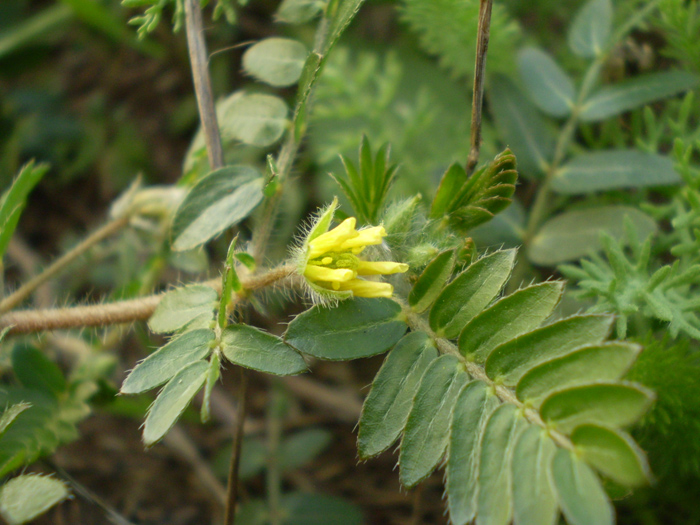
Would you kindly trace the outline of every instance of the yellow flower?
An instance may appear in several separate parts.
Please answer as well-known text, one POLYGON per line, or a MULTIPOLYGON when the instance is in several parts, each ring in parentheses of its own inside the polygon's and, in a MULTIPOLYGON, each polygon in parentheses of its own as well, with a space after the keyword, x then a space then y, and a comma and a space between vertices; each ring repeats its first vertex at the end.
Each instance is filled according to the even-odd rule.
POLYGON ((321 214, 316 224, 312 229, 302 248, 303 254, 303 264, 300 269, 312 289, 321 295, 337 299, 351 297, 392 297, 393 286, 388 283, 364 279, 360 276, 386 275, 407 272, 408 264, 385 261, 373 262, 362 260, 358 256, 366 246, 381 244, 386 232, 382 225, 356 230, 356 219, 352 217, 345 220, 336 227, 327 231, 337 204, 335 199, 330 207, 321 214))

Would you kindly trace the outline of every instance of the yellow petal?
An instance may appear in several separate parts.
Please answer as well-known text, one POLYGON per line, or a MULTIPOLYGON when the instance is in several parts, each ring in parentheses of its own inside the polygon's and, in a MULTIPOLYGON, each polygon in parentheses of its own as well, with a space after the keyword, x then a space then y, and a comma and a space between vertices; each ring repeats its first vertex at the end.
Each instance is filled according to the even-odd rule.
POLYGON ((304 272, 305 276, 312 281, 344 282, 355 278, 357 274, 353 271, 348 269, 334 269, 313 265, 307 265, 304 272))
POLYGON ((382 297, 390 298, 393 293, 393 286, 389 283, 369 281, 358 279, 354 279, 349 281, 340 283, 339 290, 343 291, 348 290, 352 291, 354 296, 359 297, 373 298, 382 297))
POLYGON ((344 241, 341 246, 341 250, 348 250, 357 247, 363 247, 369 245, 374 245, 381 244, 383 236, 386 236, 386 231, 383 226, 377 226, 368 228, 358 231, 358 235, 344 241))
POLYGON ((409 267, 406 263, 386 262, 376 262, 360 261, 356 271, 360 275, 386 275, 398 273, 403 273, 407 271, 409 267))
POLYGON ((356 220, 353 216, 344 221, 335 228, 324 233, 309 242, 310 253, 309 257, 313 259, 318 257, 324 253, 331 251, 342 251, 342 244, 349 239, 359 236, 357 230, 355 230, 356 220))

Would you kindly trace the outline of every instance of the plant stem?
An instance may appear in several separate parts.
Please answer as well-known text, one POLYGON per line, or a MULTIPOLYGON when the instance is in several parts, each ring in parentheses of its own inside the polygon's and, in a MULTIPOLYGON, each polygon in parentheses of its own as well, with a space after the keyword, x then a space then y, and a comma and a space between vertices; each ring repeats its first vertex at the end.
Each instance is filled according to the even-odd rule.
POLYGON ((223 167, 224 161, 221 137, 216 114, 210 77, 208 70, 208 58, 203 30, 202 14, 199 0, 184 0, 187 39, 196 96, 209 161, 211 169, 217 169, 223 167))
MULTIPOLYGON (((602 69, 612 48, 657 7, 661 0, 652 0, 618 29, 611 38, 605 51, 601 52, 590 65, 584 77, 571 114, 558 138, 553 158, 546 171, 544 180, 540 186, 532 206, 523 240, 523 245, 527 248, 547 215, 552 196, 551 185, 554 177, 564 159, 577 127, 579 115, 588 97, 594 88, 602 69)), ((509 282, 509 291, 519 286, 526 273, 528 264, 525 257, 520 256, 509 282)))
POLYGON ((280 448, 282 433, 282 422, 285 410, 285 399, 280 378, 274 378, 272 385, 270 402, 268 410, 267 427, 267 443, 268 455, 266 481, 267 489, 267 500, 270 525, 280 525, 281 521, 280 508, 281 491, 280 448))
POLYGON ((17 306, 30 296, 38 287, 62 271, 79 257, 95 245, 117 232, 126 226, 129 221, 129 217, 121 217, 107 223, 90 235, 75 247, 59 258, 39 274, 32 278, 18 289, 0 302, 0 313, 8 312, 17 306))
POLYGON ((480 5, 474 80, 471 118, 470 151, 466 167, 467 175, 471 174, 478 162, 481 142, 481 136, 484 82, 485 80, 485 69, 490 33, 491 16, 493 0, 480 0, 480 5))
MULTIPOLYGON (((294 121, 291 128, 288 132, 287 137, 276 160, 278 168, 278 190, 274 195, 266 199, 261 215, 261 220, 254 230, 251 251, 257 262, 261 261, 264 256, 277 214, 279 205, 283 191, 283 187, 295 161, 301 142, 304 136, 304 131, 298 134, 294 128, 294 121)), ((324 16, 317 29, 314 41, 314 48, 313 52, 321 56, 326 44, 326 40, 328 35, 329 19, 324 16)), ((295 116, 304 104, 308 116, 314 89, 313 85, 304 100, 298 100, 294 113, 295 116)))
MULTIPOLYGON (((163 297, 165 293, 160 293, 140 298, 103 304, 51 309, 29 310, 10 312, 0 316, 0 330, 6 327, 11 327, 9 334, 23 334, 49 330, 104 326, 127 323, 148 319, 153 313, 163 297)), ((295 266, 287 264, 272 269, 266 272, 241 279, 244 292, 263 288, 271 285, 294 274, 295 266)), ((221 280, 217 278, 201 283, 221 292, 221 280)), ((241 298, 245 298, 245 294, 241 293, 241 298)))
MULTIPOLYGON (((551 185, 572 141, 579 122, 579 114, 598 77, 607 55, 603 54, 591 63, 584 77, 581 87, 570 116, 558 137, 553 157, 547 168, 544 179, 539 187, 532 206, 525 232, 523 236, 523 246, 527 249, 543 221, 547 216, 552 198, 551 185)), ((527 271, 528 263, 526 257, 521 255, 518 259, 507 289, 511 292, 519 287, 527 271)))
POLYGON ((227 495, 224 525, 234 525, 235 519, 236 504, 238 497, 238 475, 240 462, 242 442, 244 433, 244 425, 247 409, 247 398, 246 394, 248 381, 248 375, 243 368, 239 368, 239 378, 237 396, 238 404, 238 408, 236 425, 234 429, 233 439, 232 454, 229 469, 227 485, 227 495))

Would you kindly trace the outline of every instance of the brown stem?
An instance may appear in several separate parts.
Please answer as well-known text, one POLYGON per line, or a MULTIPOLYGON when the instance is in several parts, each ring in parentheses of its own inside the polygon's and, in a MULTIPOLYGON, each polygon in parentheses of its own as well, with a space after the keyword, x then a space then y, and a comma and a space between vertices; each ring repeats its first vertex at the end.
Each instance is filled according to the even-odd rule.
POLYGON ((199 0, 185 0, 186 31, 192 72, 199 112, 209 160, 212 169, 223 167, 224 161, 221 138, 216 113, 208 67, 206 44, 203 31, 202 13, 199 0))
POLYGON ((480 5, 475 66, 471 120, 471 146, 466 168, 467 174, 471 174, 478 161, 481 142, 481 129, 486 60, 490 35, 491 16, 493 0, 481 0, 480 5))
MULTIPOLYGON (((135 321, 148 319, 153 313, 163 297, 164 292, 141 298, 110 303, 53 309, 14 311, 0 316, 0 330, 6 327, 11 327, 9 334, 24 334, 48 330, 103 326, 127 323, 135 321)), ((294 265, 282 265, 267 272, 240 279, 245 290, 254 290, 266 287, 293 274, 295 270, 294 265)), ((221 292, 221 280, 217 278, 201 283, 221 292)))
POLYGON ((238 417, 234 431, 232 453, 229 469, 227 487, 228 485, 224 525, 234 525, 235 519, 236 504, 238 497, 238 476, 241 453, 241 449, 244 432, 244 424, 247 408, 247 395, 248 375, 246 370, 240 367, 238 390, 236 395, 238 403, 238 417))
POLYGON ((121 217, 107 223, 89 236, 68 252, 55 261, 43 271, 31 279, 14 292, 0 301, 0 314, 11 310, 20 304, 32 294, 37 288, 62 271, 79 257, 92 247, 120 230, 127 225, 129 221, 129 217, 121 217))

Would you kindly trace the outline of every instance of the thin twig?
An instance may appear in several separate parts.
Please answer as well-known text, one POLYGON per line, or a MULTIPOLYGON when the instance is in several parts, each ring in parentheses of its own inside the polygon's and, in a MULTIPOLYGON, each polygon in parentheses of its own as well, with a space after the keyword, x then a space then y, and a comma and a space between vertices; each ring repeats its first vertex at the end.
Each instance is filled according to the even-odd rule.
POLYGON ((469 155, 466 168, 467 174, 471 174, 473 170, 478 162, 481 142, 481 131, 483 100, 483 96, 485 77, 485 69, 490 33, 491 16, 493 0, 481 0, 480 5, 477 41, 471 120, 471 134, 470 138, 471 142, 469 155))
POLYGON ((107 517, 108 521, 116 525, 135 525, 123 516, 113 507, 77 480, 61 467, 55 464, 52 460, 45 458, 43 461, 47 466, 56 472, 58 476, 69 483, 74 492, 101 509, 107 517))
POLYGON ((199 0, 185 0, 185 13, 187 40, 196 95, 210 166, 213 170, 224 166, 224 159, 220 132, 216 114, 212 88, 208 68, 208 60, 203 30, 202 14, 199 0))
POLYGON ((14 292, 0 301, 0 314, 11 310, 17 306, 30 296, 37 288, 62 271, 79 257, 95 245, 117 232, 126 226, 129 221, 129 217, 121 217, 107 223, 94 232, 72 249, 56 260, 42 272, 31 279, 14 292))
POLYGON ((202 485, 207 491, 209 495, 219 503, 224 503, 226 493, 223 486, 200 453, 193 441, 185 432, 181 426, 176 425, 164 436, 163 443, 191 467, 195 475, 202 485))
POLYGON ((361 413, 362 407, 362 402, 356 394, 352 393, 345 393, 334 388, 329 387, 317 381, 301 376, 285 376, 282 379, 286 388, 296 396, 313 405, 319 407, 332 414, 338 420, 353 424, 357 423, 361 413))
MULTIPOLYGON (((0 329, 11 327, 9 334, 23 334, 49 330, 104 326, 127 323, 148 319, 153 313, 163 297, 165 292, 141 298, 110 303, 62 308, 16 311, 10 312, 0 316, 0 329)), ((255 290, 269 286, 292 275, 295 270, 294 265, 282 265, 266 272, 241 279, 244 290, 255 290)), ((221 280, 217 278, 201 283, 221 292, 221 280)))
POLYGON ((282 425, 285 408, 285 396, 279 378, 274 378, 271 391, 271 398, 269 402, 267 418, 267 450, 268 454, 266 479, 268 512, 270 525, 280 525, 282 516, 280 514, 281 484, 280 455, 280 449, 282 434, 282 425))
POLYGON ((240 462, 242 441, 244 434, 244 425, 247 409, 247 398, 246 394, 248 379, 248 375, 244 369, 240 368, 237 396, 238 404, 238 420, 234 432, 232 453, 228 476, 226 505, 224 525, 234 525, 235 519, 236 505, 238 497, 238 475, 240 462))

